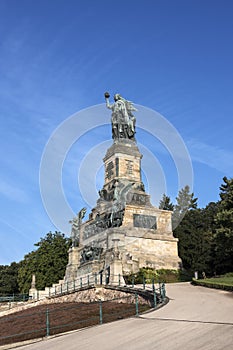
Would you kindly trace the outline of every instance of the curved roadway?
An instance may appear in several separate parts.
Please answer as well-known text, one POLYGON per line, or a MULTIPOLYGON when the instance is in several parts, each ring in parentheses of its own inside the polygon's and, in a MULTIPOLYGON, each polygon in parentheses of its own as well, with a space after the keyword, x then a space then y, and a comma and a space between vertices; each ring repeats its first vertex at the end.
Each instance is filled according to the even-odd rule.
POLYGON ((85 350, 131 350, 148 350, 152 349, 167 350, 222 350, 220 349, 229 350, 233 349, 233 293, 190 285, 189 283, 181 283, 177 284, 166 285, 167 290, 167 294, 170 299, 169 303, 161 309, 136 317, 77 331, 43 341, 18 348, 21 350, 25 349, 38 350, 46 349, 55 350, 74 350, 78 349, 85 350))

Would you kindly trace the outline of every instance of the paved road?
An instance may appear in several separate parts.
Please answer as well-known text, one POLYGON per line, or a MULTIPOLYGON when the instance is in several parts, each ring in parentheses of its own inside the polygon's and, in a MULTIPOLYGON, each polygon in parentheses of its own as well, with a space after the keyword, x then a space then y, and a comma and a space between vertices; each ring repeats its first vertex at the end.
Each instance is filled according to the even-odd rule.
POLYGON ((118 321, 113 323, 82 330, 33 344, 18 348, 20 350, 40 350, 44 349, 55 350, 75 350, 79 349, 86 350, 119 350, 149 350, 153 349, 166 350, 233 350, 233 293, 203 288, 203 287, 192 286, 187 283, 167 285, 167 294, 171 301, 161 309, 143 315, 138 318, 134 318, 118 321))

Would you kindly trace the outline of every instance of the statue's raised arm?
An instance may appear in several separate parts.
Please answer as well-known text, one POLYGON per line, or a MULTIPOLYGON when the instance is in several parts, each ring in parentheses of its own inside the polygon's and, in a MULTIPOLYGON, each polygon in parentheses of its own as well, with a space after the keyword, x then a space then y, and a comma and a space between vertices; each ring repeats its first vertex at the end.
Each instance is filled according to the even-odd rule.
POLYGON ((112 124, 112 136, 114 140, 127 139, 135 140, 134 136, 136 131, 135 130, 136 119, 132 112, 138 110, 133 106, 132 102, 125 99, 119 94, 114 94, 114 103, 111 105, 109 101, 110 95, 107 91, 104 95, 105 97, 107 109, 108 108, 112 110, 112 116, 111 120, 112 124))

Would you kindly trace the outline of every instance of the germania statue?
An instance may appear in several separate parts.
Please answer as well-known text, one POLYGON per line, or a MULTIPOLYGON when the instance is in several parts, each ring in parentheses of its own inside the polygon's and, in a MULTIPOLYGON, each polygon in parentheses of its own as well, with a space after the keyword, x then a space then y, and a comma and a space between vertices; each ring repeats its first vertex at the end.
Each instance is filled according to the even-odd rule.
POLYGON ((107 109, 108 108, 112 110, 112 116, 111 120, 112 124, 112 137, 114 140, 125 139, 129 139, 134 140, 136 119, 132 112, 138 110, 133 106, 132 102, 125 99, 119 94, 114 94, 114 103, 110 105, 109 99, 110 95, 107 91, 104 95, 105 97, 107 109))

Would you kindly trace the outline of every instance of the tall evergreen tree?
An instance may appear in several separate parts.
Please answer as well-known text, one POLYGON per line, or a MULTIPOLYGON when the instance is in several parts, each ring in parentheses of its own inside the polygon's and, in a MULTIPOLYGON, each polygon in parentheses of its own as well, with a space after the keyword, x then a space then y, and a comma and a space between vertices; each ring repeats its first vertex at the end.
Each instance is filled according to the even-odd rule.
POLYGON ((177 203, 174 207, 174 210, 172 218, 172 224, 174 230, 179 224, 184 217, 186 213, 189 209, 193 209, 197 208, 197 198, 194 198, 194 194, 190 192, 190 188, 187 184, 185 187, 181 189, 178 193, 178 195, 176 198, 177 203))
POLYGON ((165 194, 163 194, 163 196, 159 203, 159 209, 173 211, 174 207, 173 203, 171 202, 170 197, 165 194))
POLYGON ((224 183, 221 185, 220 190, 221 190, 220 195, 219 211, 216 215, 216 223, 217 227, 215 237, 215 244, 214 248, 215 260, 215 267, 217 273, 224 273, 233 271, 233 178, 229 179, 226 177, 223 178, 224 183))
POLYGON ((36 289, 42 289, 53 284, 57 282, 64 277, 65 269, 68 262, 68 250, 70 246, 70 239, 66 238, 63 233, 57 232, 53 233, 49 232, 45 238, 41 238, 39 242, 34 245, 38 248, 36 250, 29 253, 30 254, 25 255, 24 260, 20 261, 20 266, 18 274, 18 281, 21 293, 26 293, 30 288, 32 277, 32 273, 36 275, 36 289))

